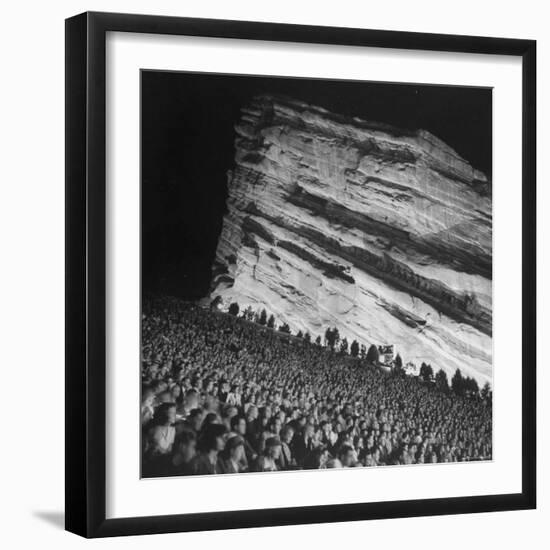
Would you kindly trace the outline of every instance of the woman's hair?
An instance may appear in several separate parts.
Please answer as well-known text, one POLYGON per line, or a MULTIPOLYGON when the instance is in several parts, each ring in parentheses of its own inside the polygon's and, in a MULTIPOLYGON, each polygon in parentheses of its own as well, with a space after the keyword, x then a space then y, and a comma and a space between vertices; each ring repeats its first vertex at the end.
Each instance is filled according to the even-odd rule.
POLYGON ((203 421, 203 425, 206 426, 212 425, 217 422, 217 417, 216 413, 212 413, 212 412, 206 415, 203 421))
POLYGON ((193 419, 198 416, 202 414, 202 409, 200 408, 193 408, 189 413, 188 417, 191 419, 193 419))
POLYGON ((239 436, 232 436, 226 443, 225 447, 221 454, 224 460, 229 460, 231 455, 231 451, 239 447, 244 445, 243 439, 239 436))
POLYGON ((217 450, 217 439, 225 434, 226 430, 225 426, 220 424, 211 424, 206 426, 201 434, 199 441, 199 447, 201 451, 206 452, 213 450, 217 450))
POLYGON ((322 456, 326 449, 324 446, 322 446, 312 450, 306 457, 304 461, 304 468, 309 469, 320 469, 322 456))
POLYGON ((167 423, 169 418, 168 413, 169 410, 176 407, 175 403, 171 402, 162 403, 155 408, 154 413, 153 421, 155 425, 163 425, 167 423))

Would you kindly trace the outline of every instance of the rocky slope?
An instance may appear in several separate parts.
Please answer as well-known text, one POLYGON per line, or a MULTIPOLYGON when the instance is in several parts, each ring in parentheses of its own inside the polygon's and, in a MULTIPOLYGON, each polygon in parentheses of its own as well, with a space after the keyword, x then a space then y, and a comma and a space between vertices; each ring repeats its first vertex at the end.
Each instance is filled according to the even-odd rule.
POLYGON ((226 306, 233 301, 272 312, 279 322, 287 322, 293 330, 309 331, 313 336, 324 333, 327 326, 337 326, 343 336, 368 344, 394 343, 405 361, 427 362, 452 374, 457 367, 482 383, 492 378, 492 210, 491 187, 486 177, 435 136, 422 130, 413 132, 342 116, 285 97, 258 96, 244 109, 236 130, 236 169, 229 174, 227 211, 217 249, 211 297, 220 296, 226 306))

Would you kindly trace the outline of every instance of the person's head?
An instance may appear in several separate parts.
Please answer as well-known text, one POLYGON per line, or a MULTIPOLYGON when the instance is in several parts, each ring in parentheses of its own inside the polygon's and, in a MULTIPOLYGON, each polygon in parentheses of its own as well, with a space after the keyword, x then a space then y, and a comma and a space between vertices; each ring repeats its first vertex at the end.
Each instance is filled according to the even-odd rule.
POLYGON ((240 435, 243 436, 246 434, 246 421, 244 417, 238 415, 231 417, 231 430, 240 435))
POLYGON ((203 452, 210 452, 214 451, 218 452, 224 449, 224 436, 226 432, 225 426, 218 424, 211 424, 206 426, 200 438, 200 447, 203 452))
POLYGON ((247 410, 246 412, 246 416, 248 421, 253 421, 257 419, 258 417, 258 408, 254 405, 250 405, 247 410))
POLYGON ((204 404, 204 408, 209 411, 213 411, 217 410, 218 406, 217 398, 211 395, 206 395, 205 397, 204 404))
POLYGON ((173 397, 170 391, 166 390, 158 394, 157 399, 159 403, 169 403, 173 402, 173 397))
POLYGON ((304 432, 304 436, 307 438, 312 438, 315 432, 314 424, 309 423, 305 425, 304 432))
POLYGON ((355 453, 352 447, 348 445, 343 445, 340 450, 338 457, 343 467, 350 467, 354 466, 356 461, 355 458, 355 453))
POLYGON ((343 466, 339 459, 337 458, 331 458, 327 460, 326 464, 326 468, 331 468, 329 469, 336 468, 342 468, 343 466))
POLYGON ((145 387, 142 391, 142 404, 145 406, 151 406, 154 401, 155 397, 155 393, 152 387, 145 387))
POLYGON ((150 376, 154 377, 157 375, 159 368, 158 364, 154 363, 148 367, 148 368, 150 376))
POLYGON ((260 409, 260 417, 265 421, 266 425, 267 423, 271 417, 272 413, 272 410, 270 406, 265 406, 260 409))
POLYGON ((308 454, 304 461, 304 469, 319 469, 324 467, 326 463, 328 455, 328 451, 323 447, 318 447, 312 451, 308 454))
POLYGON ((273 417, 272 417, 269 423, 269 427, 271 432, 277 435, 278 435, 281 429, 281 422, 279 418, 275 416, 273 417))
POLYGON ((211 412, 211 413, 206 414, 205 418, 204 419, 204 426, 208 426, 210 425, 217 424, 218 422, 218 417, 216 413, 211 412))
POLYGON ((238 410, 237 407, 233 406, 228 406, 223 410, 223 414, 224 418, 230 419, 234 417, 238 414, 238 410))
POLYGON ((224 452, 227 458, 232 460, 237 463, 241 461, 244 457, 244 442, 241 436, 236 435, 229 438, 225 445, 225 449, 224 452))
POLYGON ((288 424, 281 429, 281 440, 287 444, 291 443, 294 436, 294 430, 292 426, 288 424))
POLYGON ((197 431, 200 427, 204 418, 204 416, 203 411, 199 408, 195 408, 190 411, 190 412, 188 417, 189 421, 197 431))
POLYGON ((188 389, 185 395, 185 408, 189 410, 192 409, 197 408, 199 403, 199 397, 197 391, 194 389, 188 389))
POLYGON ((154 415, 154 420, 155 424, 165 426, 174 424, 176 417, 176 407, 175 403, 168 402, 164 402, 155 408, 154 415))
POLYGON ((190 462, 195 455, 196 451, 196 437, 193 432, 184 430, 177 435, 174 444, 174 450, 182 457, 184 462, 186 463, 190 462))
POLYGON ((280 457, 281 447, 281 440, 277 437, 271 437, 266 440, 265 445, 265 454, 274 460, 276 460, 280 457))

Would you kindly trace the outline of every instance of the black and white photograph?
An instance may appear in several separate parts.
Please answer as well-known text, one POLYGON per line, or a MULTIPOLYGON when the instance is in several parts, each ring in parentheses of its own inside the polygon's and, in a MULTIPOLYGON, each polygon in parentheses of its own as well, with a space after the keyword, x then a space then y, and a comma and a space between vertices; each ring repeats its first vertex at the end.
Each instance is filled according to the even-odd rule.
POLYGON ((2 456, 2 549, 86 550, 99 538, 104 549, 196 548, 202 550, 331 550, 352 548, 473 550, 544 549, 550 522, 550 480, 543 470, 550 457, 550 405, 544 394, 550 380, 550 347, 544 345, 549 317, 550 223, 550 165, 536 155, 550 149, 550 111, 536 99, 550 94, 550 34, 542 3, 531 0, 504 6, 467 0, 443 10, 436 0, 377 2, 318 2, 234 0, 101 2, 26 0, 5 5, 3 33, 2 140, 2 363, 6 388, 0 402, 7 432, 2 456))
POLYGON ((141 474, 143 478, 365 467, 406 466, 493 460, 492 263, 492 88, 141 70, 141 474))

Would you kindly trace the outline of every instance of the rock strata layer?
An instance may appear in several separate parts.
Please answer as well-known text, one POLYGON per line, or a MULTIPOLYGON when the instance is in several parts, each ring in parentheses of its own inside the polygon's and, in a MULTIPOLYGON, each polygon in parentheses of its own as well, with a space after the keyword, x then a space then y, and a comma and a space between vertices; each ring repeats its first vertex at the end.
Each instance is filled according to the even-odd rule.
POLYGON ((211 298, 220 297, 226 306, 236 300, 241 308, 266 309, 281 323, 286 322, 294 332, 301 330, 317 337, 329 326, 338 326, 341 335, 364 344, 394 344, 406 362, 427 362, 451 375, 457 367, 482 383, 492 378, 492 205, 490 181, 446 144, 428 132, 421 130, 413 132, 332 113, 327 110, 284 97, 258 96, 244 108, 236 128, 235 168, 228 176, 228 201, 214 266, 211 298))

